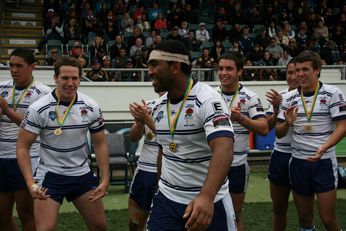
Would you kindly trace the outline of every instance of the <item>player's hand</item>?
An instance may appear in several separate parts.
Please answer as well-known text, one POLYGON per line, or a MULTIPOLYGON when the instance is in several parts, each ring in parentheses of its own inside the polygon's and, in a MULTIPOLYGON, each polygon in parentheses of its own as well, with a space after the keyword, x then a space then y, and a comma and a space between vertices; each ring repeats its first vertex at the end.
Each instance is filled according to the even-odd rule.
POLYGON ((211 223, 214 209, 214 201, 206 196, 204 196, 200 194, 194 199, 190 202, 185 210, 183 217, 183 219, 187 219, 187 221, 185 225, 186 230, 189 231, 197 231, 206 230, 210 223, 211 223))
POLYGON ((89 201, 92 202, 93 202, 105 196, 107 193, 109 183, 107 182, 101 182, 97 188, 93 190, 92 191, 88 197, 89 201))
POLYGON ((290 125, 291 126, 296 119, 297 118, 298 108, 296 107, 290 107, 292 108, 288 108, 286 112, 284 114, 286 123, 290 125))
POLYGON ((37 185, 38 184, 34 184, 29 187, 29 189, 30 193, 33 199, 45 200, 46 199, 50 197, 47 193, 48 189, 37 185))
POLYGON ((0 96, 0 108, 2 113, 5 114, 7 114, 5 113, 9 110, 9 106, 8 104, 4 98, 0 96))
POLYGON ((320 160, 322 156, 325 152, 326 151, 324 147, 322 146, 320 146, 317 150, 315 155, 307 158, 308 162, 309 161, 315 162, 320 160))
POLYGON ((273 89, 269 89, 271 90, 268 92, 267 91, 265 95, 267 99, 271 104, 272 104, 274 108, 279 108, 280 105, 282 101, 282 95, 280 93, 273 89))
POLYGON ((239 122, 243 119, 243 115, 241 113, 239 105, 238 107, 232 108, 231 109, 231 116, 230 118, 232 122, 239 122))

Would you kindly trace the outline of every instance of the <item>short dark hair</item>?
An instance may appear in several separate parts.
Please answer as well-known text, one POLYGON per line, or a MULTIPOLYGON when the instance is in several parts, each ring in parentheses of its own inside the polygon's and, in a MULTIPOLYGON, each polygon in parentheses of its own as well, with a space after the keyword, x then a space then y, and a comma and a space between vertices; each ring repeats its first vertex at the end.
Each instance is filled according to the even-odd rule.
POLYGON ((27 64, 28 63, 30 65, 34 63, 36 63, 37 59, 36 61, 35 56, 33 50, 31 50, 23 48, 18 48, 14 50, 13 50, 10 55, 9 57, 16 56, 23 58, 27 64))
MULTIPOLYGON (((155 46, 154 50, 159 50, 167 52, 185 55, 189 56, 189 60, 191 60, 190 53, 189 51, 182 42, 176 40, 168 39, 169 40, 164 40, 159 43, 155 46)), ((181 63, 181 69, 184 74, 189 75, 191 74, 191 65, 189 65, 185 63, 181 63)))
POLYGON ((230 52, 226 52, 219 57, 218 62, 219 63, 221 59, 232 60, 235 62, 237 69, 238 70, 242 70, 244 67, 244 56, 239 52, 232 51, 230 52))
POLYGON ((82 68, 80 64, 76 59, 72 57, 69 57, 65 56, 67 57, 62 57, 57 60, 54 65, 54 72, 56 76, 59 76, 60 72, 60 67, 65 66, 70 66, 77 67, 79 71, 79 77, 81 77, 82 73, 82 68))
POLYGON ((305 50, 300 53, 294 58, 294 62, 297 63, 301 63, 305 62, 310 61, 312 62, 312 66, 315 70, 322 67, 322 62, 321 58, 319 54, 311 50, 305 50))

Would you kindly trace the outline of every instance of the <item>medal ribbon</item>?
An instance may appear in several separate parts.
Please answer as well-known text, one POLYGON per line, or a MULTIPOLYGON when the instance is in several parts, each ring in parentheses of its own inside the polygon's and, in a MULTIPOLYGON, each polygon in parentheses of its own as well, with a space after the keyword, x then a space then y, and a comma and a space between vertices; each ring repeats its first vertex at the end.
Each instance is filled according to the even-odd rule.
MULTIPOLYGON (((236 97, 237 97, 239 88, 240 88, 240 86, 238 83, 237 88, 237 89, 233 96, 229 105, 229 108, 231 108, 236 97)), ((223 98, 223 93, 222 88, 221 86, 221 94, 223 98)))
POLYGON ((34 80, 34 78, 31 83, 27 86, 20 96, 16 104, 15 99, 15 93, 16 83, 13 84, 12 93, 12 101, 13 109, 15 112, 20 102, 24 97, 33 84, 34 80))
POLYGON ((76 96, 75 94, 67 109, 64 113, 63 117, 61 118, 63 119, 60 119, 58 111, 58 106, 60 102, 60 97, 59 97, 57 92, 56 91, 56 95, 58 99, 57 104, 55 109, 55 113, 57 118, 58 124, 60 125, 60 129, 63 125, 63 124, 65 121, 71 109, 76 97, 76 96))
POLYGON ((192 77, 191 79, 190 77, 189 82, 185 90, 184 97, 179 109, 179 111, 177 112, 175 117, 171 121, 170 102, 170 98, 168 98, 167 109, 167 115, 170 132, 173 141, 174 134, 177 124, 177 122, 179 118, 183 105, 184 105, 187 98, 192 88, 193 82, 192 77))
POLYGON ((304 98, 303 92, 301 89, 301 98, 303 105, 304 110, 306 115, 307 120, 309 123, 312 117, 313 108, 314 108, 317 98, 319 90, 319 85, 320 87, 319 81, 316 88, 317 89, 315 89, 313 101, 309 112, 307 111, 307 107, 306 102, 304 98))

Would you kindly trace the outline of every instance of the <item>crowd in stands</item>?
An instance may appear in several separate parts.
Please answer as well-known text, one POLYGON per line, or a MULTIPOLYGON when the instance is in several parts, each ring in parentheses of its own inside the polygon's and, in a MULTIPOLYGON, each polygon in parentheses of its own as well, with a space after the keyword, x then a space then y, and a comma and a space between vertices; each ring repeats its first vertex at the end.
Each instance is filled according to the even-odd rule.
MULTIPOLYGON (((191 52, 193 67, 209 68, 214 66, 219 56, 229 50, 242 52, 247 60, 247 65, 260 66, 286 66, 289 61, 302 51, 308 49, 318 52, 326 65, 342 64, 346 63, 346 41, 345 37, 346 15, 346 2, 339 0, 304 0, 300 1, 286 0, 249 1, 221 0, 170 0, 164 1, 142 0, 90 0, 68 1, 50 0, 44 2, 44 28, 45 34, 38 48, 47 52, 47 65, 54 63, 53 51, 61 55, 70 55, 78 58, 84 67, 115 68, 145 68, 148 57, 153 47, 163 39, 173 39, 182 41, 191 52), (50 40, 59 41, 58 45, 49 43, 50 40)), ((260 70, 243 77, 247 80, 273 80, 285 77, 276 72, 260 70)), ((140 79, 135 73, 122 77, 115 73, 108 73, 107 77, 102 76, 99 80, 110 81, 124 80, 133 81, 140 79)), ((206 72, 206 81, 209 77, 206 72)))

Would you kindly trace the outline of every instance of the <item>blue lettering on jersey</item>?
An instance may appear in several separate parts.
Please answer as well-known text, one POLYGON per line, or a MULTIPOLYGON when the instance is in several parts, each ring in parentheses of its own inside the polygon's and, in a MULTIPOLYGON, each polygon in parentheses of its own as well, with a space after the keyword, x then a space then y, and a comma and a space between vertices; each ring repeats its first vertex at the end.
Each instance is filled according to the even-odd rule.
POLYGON ((5 91, 1 93, 1 97, 5 98, 8 94, 8 93, 9 92, 5 91))
POLYGON ((155 120, 158 124, 163 117, 163 111, 160 111, 156 117, 155 120))
POLYGON ((53 122, 56 118, 56 116, 55 111, 50 111, 49 113, 49 117, 53 122))

